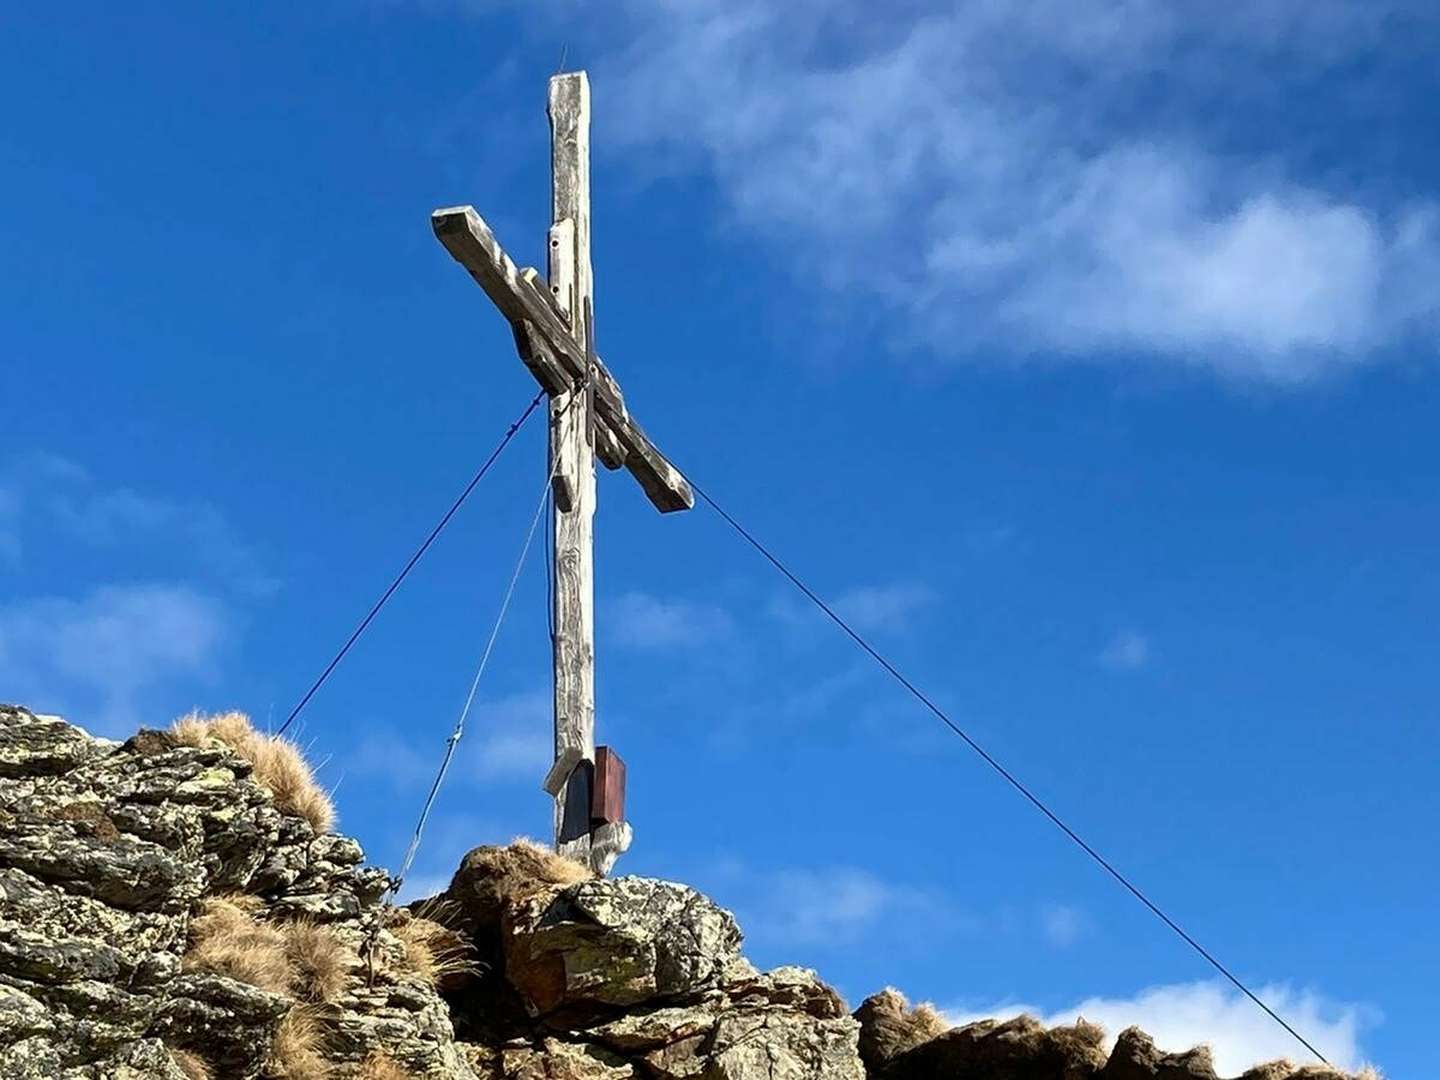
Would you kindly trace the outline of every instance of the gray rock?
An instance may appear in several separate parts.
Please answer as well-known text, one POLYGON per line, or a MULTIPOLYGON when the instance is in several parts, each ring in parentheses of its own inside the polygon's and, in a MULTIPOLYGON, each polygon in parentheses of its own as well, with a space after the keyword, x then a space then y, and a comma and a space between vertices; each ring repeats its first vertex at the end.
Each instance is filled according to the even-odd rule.
MULTIPOLYGON (((940 1018, 909 1008, 893 990, 868 1000, 852 1019, 839 995, 810 970, 788 967, 760 973, 740 953, 741 934, 732 915, 687 886, 637 877, 598 881, 533 845, 472 850, 435 912, 449 924, 422 941, 469 947, 469 962, 439 979, 411 920, 382 903, 391 879, 348 837, 316 834, 307 821, 281 811, 246 763, 217 741, 190 748, 164 732, 143 732, 122 744, 94 738, 58 719, 0 705, 0 1077, 9 1080, 182 1080, 170 1047, 200 1052, 219 1077, 248 1080, 275 1073, 276 1030, 315 1021, 333 1080, 348 1080, 371 1055, 380 1053, 413 1075, 454 1080, 866 1080, 859 1049, 862 1020, 873 1080, 1215 1080, 1207 1054, 1164 1054, 1140 1031, 1126 1031, 1107 1063, 1099 1030, 1084 1024, 1049 1029, 1029 1018, 933 1032, 940 1018), (307 990, 275 954, 263 978, 275 993, 200 967, 191 945, 192 920, 213 896, 248 893, 256 910, 222 909, 296 932, 292 919, 315 924, 334 950, 336 979, 322 1004, 298 999, 307 990)), ((1279 1067, 1247 1073, 1245 1080, 1276 1080, 1293 1075, 1279 1067)))
MULTIPOLYGON (((0 1075, 9 1080, 183 1080, 166 1047, 198 1048, 222 1077, 259 1077, 280 1022, 298 1002, 216 974, 182 971, 190 920, 204 897, 235 892, 262 894, 265 919, 309 918, 330 923, 351 948, 382 935, 380 898, 390 880, 383 869, 363 867, 360 846, 345 836, 316 836, 309 823, 280 811, 245 762, 216 741, 199 748, 179 745, 165 732, 143 732, 122 745, 93 737, 58 719, 0 705, 0 1075)), ((320 1024, 341 1068, 380 1050, 417 1073, 472 1080, 474 1076, 454 1038, 448 1009, 431 985, 381 963, 376 970, 352 973, 353 988, 322 1010, 320 1024)))
POLYGON ((741 934, 732 915, 688 886, 628 876, 620 879, 589 881, 535 895, 515 906, 505 922, 503 934, 506 973, 533 1011, 542 1014, 568 1004, 589 1003, 624 1006, 661 999, 690 996, 715 987, 738 960, 741 934))

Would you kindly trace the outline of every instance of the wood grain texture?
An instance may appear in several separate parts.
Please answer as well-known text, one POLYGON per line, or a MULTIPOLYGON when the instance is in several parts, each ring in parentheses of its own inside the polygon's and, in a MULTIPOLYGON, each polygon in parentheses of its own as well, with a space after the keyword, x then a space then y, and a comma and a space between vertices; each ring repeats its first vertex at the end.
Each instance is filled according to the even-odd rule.
POLYGON ((521 321, 512 325, 518 354, 547 394, 552 397, 566 392, 572 386, 569 374, 559 362, 546 340, 530 321, 521 321))
MULTIPOLYGON (((568 301, 568 342, 579 347, 582 359, 581 383, 551 400, 550 447, 558 471, 571 485, 570 508, 555 507, 554 674, 555 755, 558 759, 577 749, 586 763, 594 759, 594 617, 593 518, 596 502, 595 471, 592 435, 595 397, 585 361, 586 318, 594 294, 590 250, 589 145, 589 86, 584 73, 570 73, 550 79, 549 109, 552 137, 552 222, 548 246, 550 286, 568 301)), ((569 778, 555 805, 556 850, 588 865, 590 850, 589 804, 591 771, 582 765, 569 778)))
POLYGON ((554 797, 559 795, 570 775, 583 759, 578 748, 569 747, 556 758, 542 783, 542 789, 554 797))
MULTIPOLYGON (((549 345, 556 361, 569 377, 569 387, 582 384, 587 370, 583 341, 573 333, 569 313, 560 313, 550 290, 524 275, 504 251, 483 219, 469 206, 439 209, 432 214, 433 230, 452 256, 466 269, 510 322, 532 324, 534 337, 549 345)), ((601 357, 594 364, 593 383, 597 423, 607 428, 625 454, 623 463, 661 513, 693 508, 694 496, 682 473, 669 462, 629 414, 624 397, 601 357)), ((552 372, 545 375, 553 382, 552 372)))
POLYGON ((628 450, 620 442, 608 425, 601 423, 597 424, 594 432, 595 438, 595 454, 606 468, 613 471, 622 467, 628 459, 628 450))

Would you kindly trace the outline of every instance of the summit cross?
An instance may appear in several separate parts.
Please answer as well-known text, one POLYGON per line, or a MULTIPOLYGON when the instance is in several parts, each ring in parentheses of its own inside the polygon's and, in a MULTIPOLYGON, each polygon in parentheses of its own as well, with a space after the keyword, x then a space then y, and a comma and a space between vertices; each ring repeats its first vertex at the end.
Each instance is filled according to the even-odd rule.
POLYGON ((549 397, 549 460, 554 507, 553 661, 555 758, 543 786, 554 798, 555 849, 605 874, 630 843, 632 832, 623 815, 624 765, 613 751, 595 746, 593 517, 596 507, 595 457, 611 470, 626 467, 661 513, 690 509, 695 499, 684 477, 659 451, 629 415, 620 388, 594 350, 589 164, 590 89, 584 71, 559 74, 549 80, 548 111, 551 129, 552 221, 548 235, 548 275, 515 265, 480 215, 468 205, 433 212, 434 233, 511 324, 520 357, 549 397))

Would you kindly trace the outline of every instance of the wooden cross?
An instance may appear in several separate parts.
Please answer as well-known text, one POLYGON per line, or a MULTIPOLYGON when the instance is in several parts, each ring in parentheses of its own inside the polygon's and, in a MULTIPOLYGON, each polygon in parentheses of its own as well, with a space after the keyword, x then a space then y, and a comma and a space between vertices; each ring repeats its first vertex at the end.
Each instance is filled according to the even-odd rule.
POLYGON ((594 350, 589 181, 590 84, 584 71, 555 75, 549 82, 552 177, 552 222, 548 236, 548 282, 533 268, 518 269, 473 207, 438 209, 432 216, 433 230, 449 252, 474 278, 512 326, 519 355, 549 397, 549 449, 554 500, 554 708, 555 760, 544 786, 555 799, 555 849, 605 872, 629 845, 631 830, 615 811, 614 776, 623 784, 623 767, 613 753, 601 753, 601 781, 608 788, 592 799, 597 756, 594 738, 594 622, 593 517, 596 507, 595 456, 609 469, 627 468, 661 513, 692 508, 693 493, 682 475, 655 447, 629 415, 620 388, 594 350))

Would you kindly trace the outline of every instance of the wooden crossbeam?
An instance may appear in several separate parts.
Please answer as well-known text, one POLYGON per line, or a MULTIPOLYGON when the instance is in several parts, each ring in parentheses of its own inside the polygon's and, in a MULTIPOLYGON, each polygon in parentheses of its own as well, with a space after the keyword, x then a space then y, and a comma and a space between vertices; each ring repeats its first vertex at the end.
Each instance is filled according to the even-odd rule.
MULTIPOLYGON (((440 209, 432 213, 432 226, 438 239, 481 287, 513 327, 520 356, 548 394, 555 395, 582 385, 590 368, 584 349, 572 334, 568 320, 535 270, 520 270, 502 248, 489 226, 471 206, 440 209)), ((608 468, 626 467, 661 513, 690 509, 695 504, 692 490, 680 471, 668 461, 629 414, 618 385, 599 357, 594 361, 593 388, 597 426, 596 452, 608 468)))

